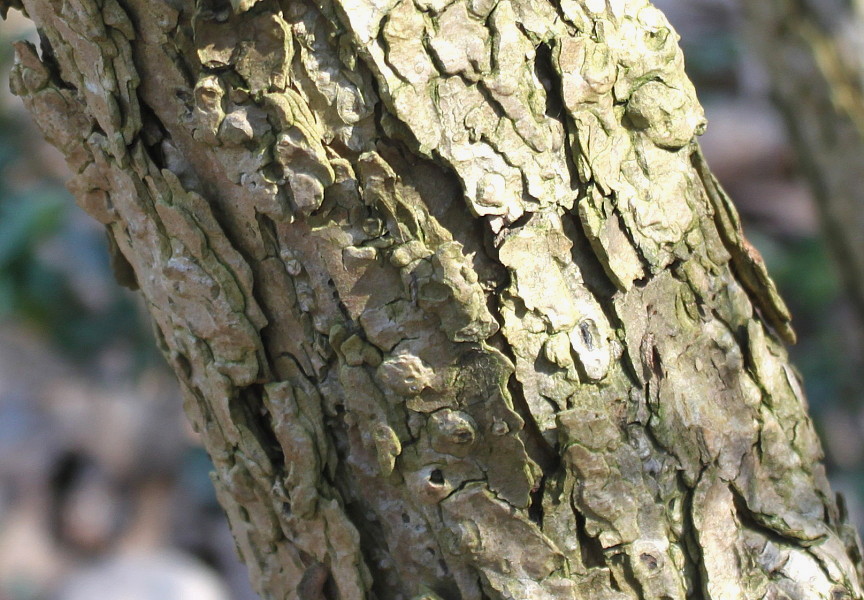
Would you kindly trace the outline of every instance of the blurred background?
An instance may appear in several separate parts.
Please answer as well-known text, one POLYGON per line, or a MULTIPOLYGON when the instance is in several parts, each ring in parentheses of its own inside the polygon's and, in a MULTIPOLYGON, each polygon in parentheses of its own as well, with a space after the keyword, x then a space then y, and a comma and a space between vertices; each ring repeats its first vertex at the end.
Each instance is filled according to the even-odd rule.
MULTIPOLYGON (((0 396, 0 600, 254 600, 209 481, 209 461, 182 417, 178 388, 154 346, 140 298, 114 284, 101 227, 79 210, 63 185, 67 176, 62 158, 42 140, 20 103, 7 92, 12 40, 33 36, 29 23, 11 10, 9 20, 0 24, 0 396)), ((852 308, 822 238, 816 209, 781 117, 771 104, 768 74, 740 34, 745 21, 734 0, 656 0, 681 35, 688 68, 707 113, 710 125, 702 143, 710 164, 739 207, 748 238, 760 250, 791 309, 800 342, 791 349, 794 363, 803 375, 812 414, 824 443, 833 486, 846 495, 853 521, 864 526, 864 407, 860 369, 862 341, 852 308)))

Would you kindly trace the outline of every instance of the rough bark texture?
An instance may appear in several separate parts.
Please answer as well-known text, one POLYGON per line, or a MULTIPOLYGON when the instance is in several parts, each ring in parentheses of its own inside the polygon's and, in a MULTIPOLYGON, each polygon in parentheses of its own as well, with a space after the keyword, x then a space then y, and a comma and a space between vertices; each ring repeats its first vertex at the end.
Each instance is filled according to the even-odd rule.
POLYGON ((747 16, 748 37, 768 68, 775 102, 782 111, 817 203, 826 240, 834 255, 858 316, 858 328, 864 336, 864 251, 861 246, 864 234, 864 188, 861 184, 861 175, 864 171, 864 23, 861 3, 836 0, 818 3, 805 0, 772 0, 743 3, 747 16))
POLYGON ((43 34, 43 52, 20 42, 12 81, 48 137, 68 157, 78 203, 108 227, 120 279, 140 286, 152 313, 161 346, 184 385, 187 411, 215 462, 213 479, 257 588, 265 598, 303 599, 827 599, 861 598, 859 544, 823 477, 821 453, 797 379, 777 338, 792 339, 788 314, 758 258, 743 238, 735 211, 705 165, 693 140, 705 124, 673 32, 660 12, 641 0, 381 0, 259 1, 21 0, 43 34))

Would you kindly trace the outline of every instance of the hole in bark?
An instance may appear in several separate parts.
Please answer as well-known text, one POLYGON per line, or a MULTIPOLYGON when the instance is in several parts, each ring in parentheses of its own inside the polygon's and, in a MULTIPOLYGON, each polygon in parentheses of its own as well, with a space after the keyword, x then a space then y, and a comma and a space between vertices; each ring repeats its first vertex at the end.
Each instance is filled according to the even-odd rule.
POLYGON ((449 288, 446 285, 435 282, 431 282, 424 285, 419 292, 419 299, 434 303, 440 303, 446 301, 449 297, 451 293, 449 288))
POLYGON ((593 339, 591 330, 593 325, 594 325, 593 321, 588 320, 584 320, 579 324, 579 328, 582 340, 588 350, 592 350, 594 346, 593 345, 593 339))
POLYGON ((177 88, 174 93, 174 97, 183 104, 188 107, 191 108, 194 102, 194 98, 192 94, 186 89, 181 88, 177 88))
POLYGON ((269 182, 280 184, 285 183, 285 176, 284 169, 280 164, 275 161, 271 161, 264 166, 261 171, 265 180, 269 182))
POLYGON ((183 354, 177 353, 175 356, 175 361, 179 369, 183 375, 185 379, 190 379, 192 374, 192 369, 191 364, 187 357, 183 354))
POLYGON ((551 46, 545 42, 535 48, 535 52, 534 69, 535 75, 546 92, 546 100, 545 115, 553 119, 563 122, 563 101, 558 83, 558 77, 552 62, 552 57, 551 46))
POLYGON ((650 570, 656 570, 658 566, 658 562, 657 558, 647 553, 643 553, 640 555, 640 559, 646 567, 650 570))
POLYGON ((407 524, 410 523, 410 516, 406 513, 402 513, 401 517, 403 522, 403 523, 407 524))
POLYGON ((652 355, 651 366, 652 370, 658 378, 663 376, 663 371, 662 360, 658 350, 657 346, 653 346, 652 351, 652 355))
POLYGON ((435 469, 430 473, 429 480, 431 484, 438 485, 443 485, 445 482, 444 478, 443 473, 440 469, 435 469))

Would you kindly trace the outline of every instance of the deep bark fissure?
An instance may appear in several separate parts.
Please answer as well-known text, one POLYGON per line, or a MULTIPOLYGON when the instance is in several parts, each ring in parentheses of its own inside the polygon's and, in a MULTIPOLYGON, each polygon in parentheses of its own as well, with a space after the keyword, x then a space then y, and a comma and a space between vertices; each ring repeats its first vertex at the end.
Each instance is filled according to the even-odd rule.
POLYGON ((576 534, 579 540, 579 544, 582 562, 586 568, 601 568, 605 566, 605 552, 603 547, 595 537, 588 534, 585 528, 585 518, 579 508, 574 506, 573 508, 577 527, 576 534))
MULTIPOLYGON (((688 598, 693 598, 697 600, 701 598, 710 598, 711 594, 708 586, 710 577, 704 566, 705 559, 698 538, 698 532, 694 515, 694 506, 695 488, 691 488, 679 476, 678 481, 679 487, 684 490, 682 501, 682 511, 684 516, 683 527, 681 538, 685 552, 690 556, 692 561, 688 566, 687 575, 691 584, 689 591, 688 598)), ((697 487, 708 470, 704 469, 700 474, 697 483, 697 487)), ((736 562, 740 559, 735 557, 736 562)))

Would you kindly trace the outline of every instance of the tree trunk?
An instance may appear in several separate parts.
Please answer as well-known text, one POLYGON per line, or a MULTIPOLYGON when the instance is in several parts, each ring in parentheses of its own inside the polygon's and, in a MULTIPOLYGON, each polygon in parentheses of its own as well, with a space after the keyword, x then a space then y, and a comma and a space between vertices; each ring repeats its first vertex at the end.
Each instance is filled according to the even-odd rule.
POLYGON ((262 597, 284 599, 827 599, 861 598, 859 545, 824 478, 820 447, 780 339, 792 340, 789 315, 692 139, 705 124, 673 32, 661 13, 643 1, 411 0, 352 1, 199 0, 21 0, 43 35, 43 52, 19 42, 12 80, 48 139, 64 152, 75 175, 70 184, 81 206, 107 226, 119 279, 140 287, 153 316, 160 345, 184 386, 186 410, 214 460, 213 479, 242 556, 262 597))

